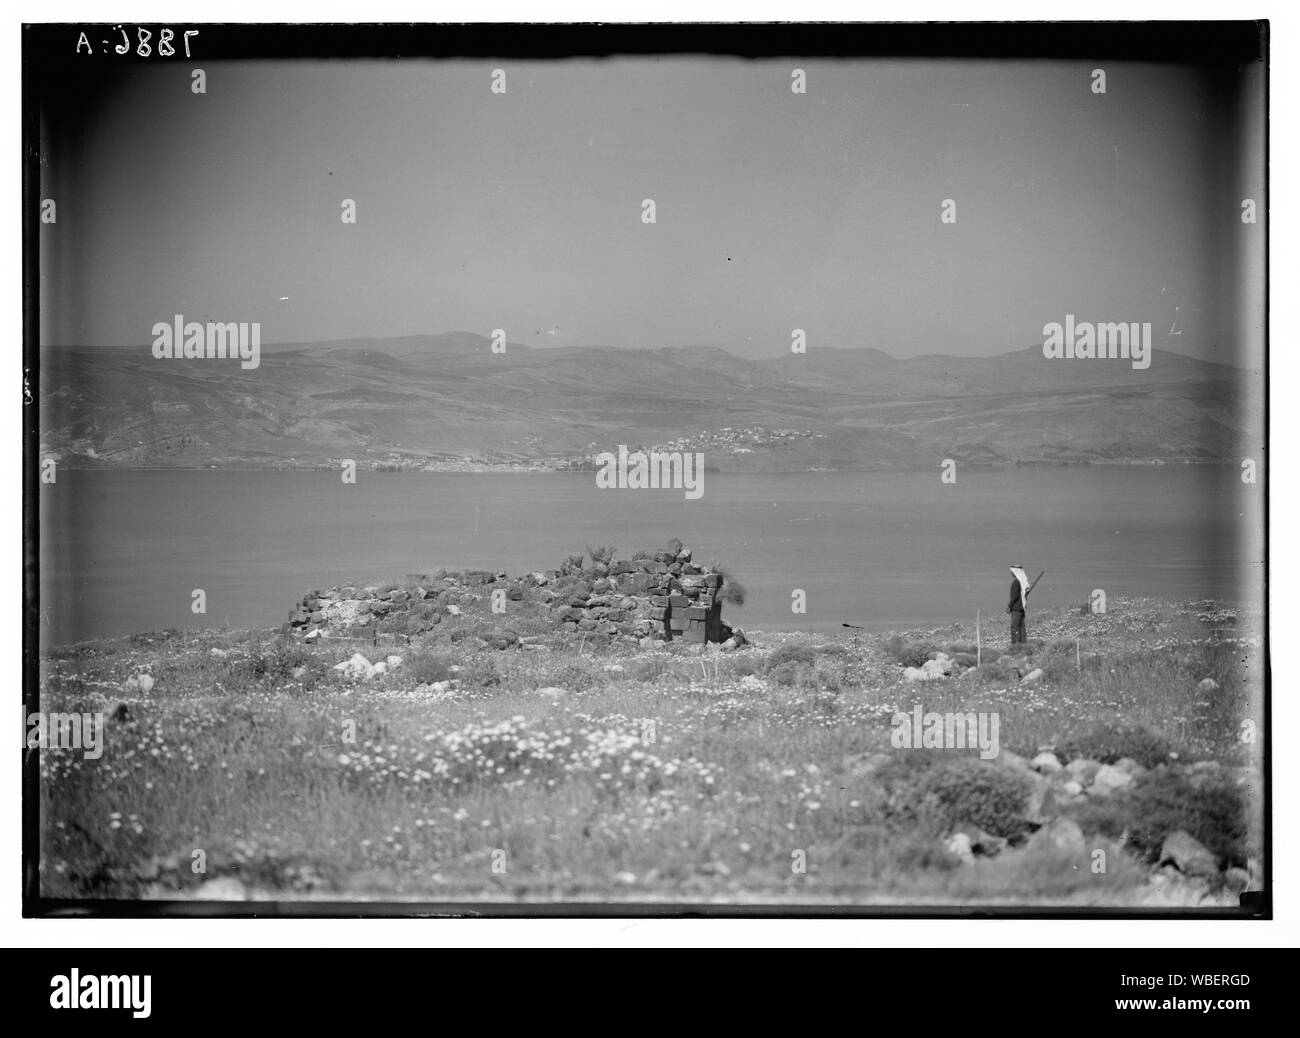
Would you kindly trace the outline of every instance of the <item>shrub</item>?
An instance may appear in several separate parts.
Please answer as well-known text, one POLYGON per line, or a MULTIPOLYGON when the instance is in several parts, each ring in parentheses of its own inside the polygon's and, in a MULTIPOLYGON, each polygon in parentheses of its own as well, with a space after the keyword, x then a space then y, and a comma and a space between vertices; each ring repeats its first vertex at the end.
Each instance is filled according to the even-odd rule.
POLYGON ((653 683, 660 679, 668 670, 667 662, 663 658, 657 656, 637 661, 633 671, 633 677, 638 681, 644 683, 653 683))
POLYGON ((571 661, 560 666, 551 675, 549 683, 576 692, 584 692, 596 687, 600 682, 600 678, 588 667, 576 661, 571 661))
POLYGON ((450 680, 453 676, 449 663, 443 656, 419 654, 409 657, 405 662, 404 667, 419 684, 431 684, 436 682, 450 680))
POLYGON ((1208 780, 1202 776, 1195 784, 1182 772, 1167 768, 1147 773, 1135 781, 1133 788, 1104 799, 1090 800, 1077 810, 1074 816, 1084 830, 1116 839, 1127 829, 1130 843, 1149 864, 1157 860, 1165 838, 1175 830, 1185 830, 1227 865, 1244 865, 1247 858, 1247 814, 1240 791, 1226 779, 1208 780))
POLYGON ((792 661, 788 661, 773 667, 769 666, 768 673, 769 677, 779 685, 793 687, 802 683, 802 677, 805 667, 799 663, 792 661))
POLYGON ((598 564, 607 566, 611 563, 616 550, 616 546, 597 545, 595 547, 588 545, 586 551, 593 564, 598 564))
POLYGON ((918 871, 930 869, 944 871, 956 869, 961 865, 961 860, 935 840, 918 833, 912 833, 902 839, 892 847, 892 859, 896 867, 905 874, 912 875, 918 871))
POLYGON ((884 647, 886 654, 902 665, 910 667, 920 667, 928 660, 935 651, 935 647, 928 641, 913 641, 900 635, 893 635, 885 642, 884 647))
POLYGON ((580 552, 579 554, 567 556, 565 561, 561 566, 559 571, 561 575, 570 575, 582 573, 584 555, 580 552))
POLYGON ((1122 758, 1131 758, 1149 769, 1166 761, 1173 747, 1167 740, 1139 726, 1105 723, 1068 738, 1056 747, 1056 753, 1066 761, 1082 758, 1093 759, 1111 765, 1122 758))
POLYGON ((814 687, 833 692, 839 692, 842 686, 841 674, 836 671, 823 666, 818 666, 812 675, 812 683, 814 687))
POLYGON ((734 675, 738 677, 742 677, 759 673, 760 669, 759 663, 751 656, 746 656, 735 659, 732 664, 731 670, 734 675))
POLYGON ((472 657, 463 665, 459 676, 464 687, 487 688, 500 686, 502 682, 502 676, 493 657, 472 657))
POLYGON ((681 540, 677 538, 672 538, 667 543, 667 550, 675 554, 680 553, 683 549, 683 544, 681 540))
POLYGON ((768 670, 773 670, 785 664, 792 663, 804 664, 810 666, 814 665, 816 661, 816 653, 811 647, 797 644, 783 644, 776 649, 768 656, 767 664, 768 670))
POLYGON ((888 789, 887 812, 894 821, 907 825, 918 825, 936 836, 949 831, 957 824, 966 822, 997 836, 1013 838, 1022 834, 1026 827, 1024 815, 1029 792, 1029 779, 1009 769, 985 762, 975 757, 950 757, 939 759, 931 752, 903 753, 880 768, 876 778, 888 789))

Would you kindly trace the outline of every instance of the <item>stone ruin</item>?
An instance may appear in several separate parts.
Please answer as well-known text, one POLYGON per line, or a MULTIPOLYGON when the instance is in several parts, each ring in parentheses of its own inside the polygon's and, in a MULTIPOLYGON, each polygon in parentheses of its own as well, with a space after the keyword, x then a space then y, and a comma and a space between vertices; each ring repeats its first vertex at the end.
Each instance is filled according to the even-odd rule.
POLYGON ((458 628, 473 620, 478 635, 496 649, 541 639, 522 635, 514 628, 579 633, 590 639, 625 639, 645 644, 678 640, 693 644, 718 643, 730 648, 745 643, 744 634, 722 620, 723 573, 693 560, 691 551, 675 540, 662 550, 636 552, 631 559, 614 559, 612 550, 597 550, 596 557, 570 556, 559 569, 516 577, 481 570, 412 574, 399 584, 335 586, 327 591, 311 590, 291 611, 285 632, 311 640, 342 637, 392 645, 409 643, 447 622, 458 628))

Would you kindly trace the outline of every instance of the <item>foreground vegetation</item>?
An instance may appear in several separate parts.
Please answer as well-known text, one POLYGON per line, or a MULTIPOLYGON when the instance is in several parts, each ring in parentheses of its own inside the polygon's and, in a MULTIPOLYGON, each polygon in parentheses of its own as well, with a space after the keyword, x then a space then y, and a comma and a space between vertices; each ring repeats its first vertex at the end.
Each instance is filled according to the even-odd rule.
POLYGON ((1035 619, 1036 641, 1014 654, 961 628, 859 637, 751 632, 754 645, 724 654, 712 646, 593 647, 556 635, 498 651, 453 618, 411 645, 379 649, 323 639, 313 645, 268 632, 173 632, 58 648, 42 658, 42 710, 105 712, 106 749, 96 761, 75 750, 41 749, 40 886, 50 898, 406 898, 432 901, 610 899, 894 904, 1236 905, 1235 876, 1260 879, 1263 650, 1257 620, 1206 603, 1113 602, 1104 616, 1070 611, 1035 619), (997 712, 1002 754, 985 762, 976 751, 897 749, 891 742, 894 714, 927 710, 997 712), (1054 815, 1077 826, 1084 843, 1042 818, 1027 761, 1048 749, 1061 761, 1122 766, 1133 781, 1111 793, 1058 793, 1054 815), (1204 876, 1182 878, 1160 860, 1165 839, 1176 830, 1189 834, 1216 859, 1204 876), (903 674, 942 650, 957 663, 953 677, 913 682, 903 674), (362 681, 334 669, 358 650, 388 670, 362 681))

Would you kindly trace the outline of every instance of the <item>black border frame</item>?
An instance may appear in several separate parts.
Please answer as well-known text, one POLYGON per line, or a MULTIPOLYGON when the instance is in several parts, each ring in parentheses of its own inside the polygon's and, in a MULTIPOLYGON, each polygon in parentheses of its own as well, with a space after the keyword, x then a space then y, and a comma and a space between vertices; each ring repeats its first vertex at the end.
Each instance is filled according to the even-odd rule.
MULTIPOLYGON (((666 54, 769 58, 890 58, 1127 61, 1225 66, 1264 62, 1265 169, 1264 210, 1268 213, 1271 98, 1268 76, 1270 32, 1269 21, 708 23, 585 23, 253 24, 177 22, 172 29, 198 28, 192 61, 316 58, 347 59, 552 59, 666 54)), ((23 917, 172 918, 467 918, 905 918, 1270 920, 1273 916, 1272 688, 1269 595, 1270 522, 1268 469, 1270 429, 1268 316, 1271 312, 1269 221, 1265 218, 1264 462, 1260 490, 1265 495, 1264 526, 1264 890, 1244 895, 1240 909, 1167 910, 1012 908, 973 906, 724 905, 687 902, 482 902, 348 901, 171 902, 42 898, 35 857, 39 841, 39 763, 23 754, 23 917)), ((122 63, 182 63, 186 57, 107 53, 75 54, 78 33, 113 41, 118 25, 31 23, 22 25, 23 402, 23 595, 22 692, 25 713, 39 706, 39 398, 34 388, 39 385, 39 83, 36 75, 80 77, 122 63)), ((160 22, 125 22, 152 30, 155 44, 160 22)))

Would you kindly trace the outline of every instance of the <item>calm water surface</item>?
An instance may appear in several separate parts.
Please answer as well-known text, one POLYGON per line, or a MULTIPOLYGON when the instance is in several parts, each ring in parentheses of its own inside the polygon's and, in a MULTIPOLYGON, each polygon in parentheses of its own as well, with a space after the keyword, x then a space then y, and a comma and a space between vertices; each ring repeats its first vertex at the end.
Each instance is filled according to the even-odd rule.
POLYGON ((829 630, 846 621, 877 629, 943 624, 983 613, 1001 624, 1012 561, 1047 573, 1033 596, 1037 608, 1080 602, 1097 586, 1113 596, 1259 598, 1263 551, 1260 487, 1243 485, 1232 469, 1171 466, 1038 468, 962 471, 956 485, 943 485, 936 473, 706 474, 702 499, 690 501, 674 490, 597 490, 593 475, 358 474, 357 485, 344 485, 336 472, 131 471, 59 472, 57 485, 41 488, 41 632, 45 645, 173 627, 268 626, 283 622, 292 603, 310 588, 467 566, 517 573, 553 567, 586 545, 615 544, 622 555, 678 537, 706 561, 723 561, 749 591, 745 608, 726 607, 726 618, 748 628, 829 630), (792 590, 807 592, 807 614, 791 613, 792 590), (191 591, 206 591, 206 615, 191 613, 191 591))

